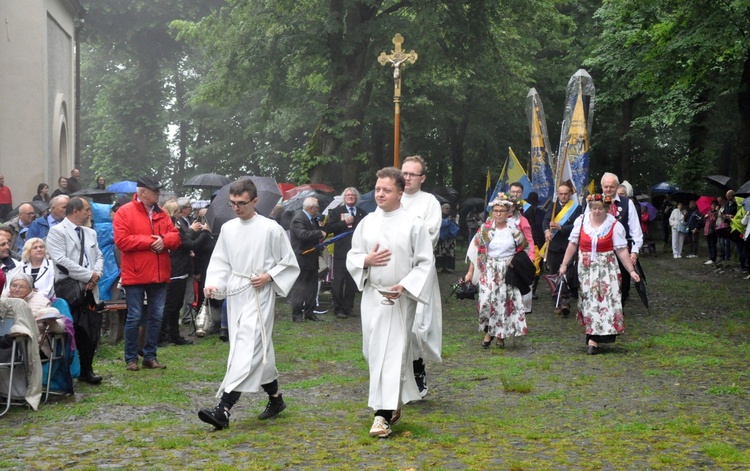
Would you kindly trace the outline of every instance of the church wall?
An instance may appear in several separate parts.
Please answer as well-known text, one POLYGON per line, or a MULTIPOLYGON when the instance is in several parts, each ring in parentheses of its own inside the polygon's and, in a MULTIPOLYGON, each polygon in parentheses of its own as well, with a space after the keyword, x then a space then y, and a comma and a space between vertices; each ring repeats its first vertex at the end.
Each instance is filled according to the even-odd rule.
POLYGON ((32 199, 38 183, 47 182, 53 190, 60 175, 69 175, 74 159, 73 153, 75 133, 74 84, 74 8, 69 0, 26 0, 20 1, 0 2, 0 102, 0 170, 13 193, 14 205, 32 199))

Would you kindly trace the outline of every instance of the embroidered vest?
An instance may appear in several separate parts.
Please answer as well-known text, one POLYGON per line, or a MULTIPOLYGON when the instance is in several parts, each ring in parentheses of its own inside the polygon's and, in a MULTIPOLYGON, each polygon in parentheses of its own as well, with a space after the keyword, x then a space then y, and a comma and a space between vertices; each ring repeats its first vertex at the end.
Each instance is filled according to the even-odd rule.
MULTIPOLYGON (((614 250, 613 237, 615 225, 617 224, 613 224, 607 234, 597 239, 597 253, 612 251, 614 250)), ((581 252, 591 252, 592 244, 592 239, 582 228, 580 233, 579 246, 581 252)))

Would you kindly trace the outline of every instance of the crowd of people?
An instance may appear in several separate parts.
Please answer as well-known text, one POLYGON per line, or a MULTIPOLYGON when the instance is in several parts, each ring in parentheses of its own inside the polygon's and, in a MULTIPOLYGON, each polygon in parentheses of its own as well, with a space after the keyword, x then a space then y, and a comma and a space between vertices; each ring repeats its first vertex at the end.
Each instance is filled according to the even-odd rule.
POLYGON ((745 274, 745 280, 750 280, 750 265, 747 259, 748 249, 748 238, 750 234, 750 214, 743 205, 744 199, 736 197, 734 190, 729 189, 725 194, 709 201, 709 206, 701 211, 695 199, 689 200, 686 205, 682 202, 673 202, 668 194, 661 207, 661 211, 664 228, 664 243, 668 244, 670 240, 673 258, 697 258, 701 239, 705 237, 708 255, 705 265, 716 265, 718 270, 731 269, 745 274))
MULTIPOLYGON (((263 420, 276 416, 286 408, 278 380, 273 341, 276 296, 287 297, 293 322, 320 321, 318 306, 320 258, 325 239, 334 237, 332 264, 332 306, 334 319, 361 318, 364 356, 369 370, 368 406, 375 410, 370 436, 385 438, 401 417, 406 403, 422 399, 428 392, 426 364, 442 359, 442 302, 437 272, 454 273, 457 256, 468 259, 468 270, 461 280, 478 286, 477 316, 482 348, 507 347, 506 340, 529 334, 526 322, 541 274, 547 273, 555 284, 548 310, 555 315, 568 316, 577 298, 576 317, 584 332, 586 352, 592 356, 625 331, 623 308, 632 282, 642 281, 638 259, 648 221, 632 198, 632 187, 609 172, 601 178, 602 193, 590 195, 579 205, 569 182, 558 186, 554 203, 540 208, 538 194, 531 192, 524 201, 522 184, 514 182, 488 204, 489 217, 476 208, 466 212, 466 253, 458 252, 460 233, 455 208, 423 190, 428 164, 419 156, 410 156, 398 167, 383 168, 376 174, 375 193, 376 211, 369 213, 359 206, 360 192, 352 186, 342 191, 340 206, 329 208, 325 217, 315 196, 306 198, 286 231, 275 220, 257 213, 258 192, 252 180, 240 180, 230 185, 228 204, 235 216, 215 234, 187 197, 160 201, 162 183, 150 176, 138 177, 136 193, 111 205, 110 226, 104 234, 91 228, 94 200, 70 195, 81 188, 79 170, 60 178, 53 194, 41 183, 32 202, 19 205, 16 215, 0 227, 0 288, 3 296, 26 300, 34 314, 45 318, 39 329, 72 333, 81 363, 79 380, 98 385, 103 380, 93 369, 101 324, 95 321, 100 303, 100 280, 111 278, 100 243, 110 238, 117 282, 105 288, 126 302, 124 359, 127 372, 168 367, 158 359, 158 349, 166 345, 191 345, 180 333, 181 318, 189 304, 217 306, 213 329, 229 344, 226 374, 217 392, 218 405, 198 411, 198 418, 220 430, 229 426, 230 412, 243 393, 265 391, 269 402, 257 418, 263 420), (64 298, 72 314, 72 322, 49 314, 53 302, 64 298), (528 276, 520 275, 524 265, 533 267, 528 276), (40 213, 33 201, 48 203, 40 213), (356 292, 361 292, 360 308, 355 307, 356 292)), ((729 260, 734 245, 743 271, 747 269, 744 240, 733 240, 731 234, 740 230, 747 236, 748 217, 730 193, 712 202, 710 211, 702 215, 694 202, 672 208, 669 199, 661 211, 669 226, 674 258, 680 258, 686 238, 690 241, 688 259, 697 256, 700 231, 707 237, 710 264, 729 260)), ((6 218, 12 208, 12 198, 0 174, 0 209, 6 218)), ((95 189, 104 190, 107 181, 98 176, 95 189)))

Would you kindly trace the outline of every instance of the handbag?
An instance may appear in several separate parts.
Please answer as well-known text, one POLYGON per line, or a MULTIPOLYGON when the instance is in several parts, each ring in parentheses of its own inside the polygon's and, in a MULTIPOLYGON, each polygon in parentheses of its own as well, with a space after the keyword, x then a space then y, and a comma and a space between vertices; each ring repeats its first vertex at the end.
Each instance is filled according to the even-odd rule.
POLYGON ((474 300, 476 295, 478 292, 477 286, 470 282, 460 279, 452 285, 453 293, 457 299, 469 299, 474 300))
MULTIPOLYGON (((75 311, 84 305, 84 291, 80 282, 69 277, 54 281, 55 296, 64 299, 68 304, 71 311, 75 311)), ((83 231, 81 235, 78 266, 83 264, 85 248, 83 231)), ((69 273, 67 268, 58 264, 57 269, 61 274, 68 275, 69 273)))
POLYGON ((505 278, 505 283, 518 288, 522 295, 529 293, 534 279, 536 270, 534 265, 527 254, 523 251, 516 251, 507 268, 505 278))
POLYGON ((678 232, 686 234, 690 232, 689 227, 689 225, 685 222, 680 222, 678 226, 678 232))
POLYGON ((69 277, 55 281, 54 288, 56 297, 64 299, 68 304, 71 310, 72 311, 82 307, 84 300, 84 293, 80 282, 69 277))

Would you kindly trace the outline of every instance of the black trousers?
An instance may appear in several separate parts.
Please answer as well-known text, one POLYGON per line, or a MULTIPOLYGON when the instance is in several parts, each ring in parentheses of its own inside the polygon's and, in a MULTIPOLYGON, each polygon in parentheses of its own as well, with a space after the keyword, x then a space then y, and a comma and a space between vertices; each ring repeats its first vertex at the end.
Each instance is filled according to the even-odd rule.
POLYGON ((288 299, 292 309, 292 315, 293 319, 300 320, 313 315, 313 310, 315 306, 317 293, 317 270, 301 270, 288 299))
POLYGON ((99 339, 99 334, 101 330, 102 316, 100 312, 84 307, 73 312, 76 347, 78 352, 81 371, 81 375, 86 375, 93 372, 93 360, 99 339))
POLYGON ((332 290, 335 312, 343 312, 348 315, 352 311, 357 290, 356 284, 346 268, 346 258, 335 258, 333 262, 333 275, 332 290))
POLYGON ((621 262, 618 257, 617 261, 621 272, 621 301, 623 305, 628 298, 631 285, 631 278, 630 274, 626 269, 621 262))
POLYGON ((180 319, 180 311, 183 305, 187 282, 187 278, 182 279, 173 279, 167 286, 166 298, 165 303, 160 336, 164 339, 169 339, 173 340, 180 337, 179 327, 180 319))

